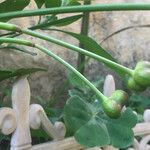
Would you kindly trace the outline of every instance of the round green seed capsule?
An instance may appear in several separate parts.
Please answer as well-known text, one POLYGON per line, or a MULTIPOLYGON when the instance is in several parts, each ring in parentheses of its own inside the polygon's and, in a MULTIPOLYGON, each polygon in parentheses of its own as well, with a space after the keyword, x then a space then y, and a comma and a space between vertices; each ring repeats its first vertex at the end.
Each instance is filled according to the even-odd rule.
POLYGON ((132 77, 130 77, 127 82, 127 87, 131 90, 133 90, 139 92, 145 91, 144 90, 148 87, 141 85, 135 81, 132 77))
POLYGON ((128 95, 125 91, 121 90, 117 90, 113 92, 110 98, 112 99, 122 106, 124 106, 127 102, 128 99, 128 95))
POLYGON ((103 100, 102 106, 105 113, 111 118, 116 119, 120 117, 121 113, 121 107, 118 103, 111 99, 109 99, 104 101, 103 100))

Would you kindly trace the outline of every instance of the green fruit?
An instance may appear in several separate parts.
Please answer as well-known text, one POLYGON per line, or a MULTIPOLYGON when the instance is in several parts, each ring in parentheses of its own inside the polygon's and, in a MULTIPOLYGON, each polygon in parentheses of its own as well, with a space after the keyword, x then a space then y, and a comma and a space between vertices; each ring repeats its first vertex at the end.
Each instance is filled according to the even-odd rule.
POLYGON ((124 91, 120 90, 117 90, 113 92, 110 98, 112 99, 122 106, 124 106, 127 102, 128 98, 128 94, 124 91))
POLYGON ((150 69, 138 69, 136 70, 135 70, 134 74, 133 77, 134 75, 134 80, 141 85, 146 86, 150 86, 150 69))
POLYGON ((141 61, 139 62, 138 62, 135 69, 146 68, 150 68, 150 62, 146 61, 141 61))
POLYGON ((145 61, 141 62, 137 63, 137 64, 134 71, 133 76, 134 80, 139 84, 143 86, 150 86, 150 62, 145 61))
POLYGON ((144 91, 147 87, 139 84, 131 77, 130 77, 127 82, 127 87, 131 90, 137 91, 140 92, 144 91))
POLYGON ((103 101, 102 106, 105 113, 111 118, 116 119, 120 117, 121 113, 121 108, 119 104, 113 100, 112 99, 108 99, 108 100, 103 101))

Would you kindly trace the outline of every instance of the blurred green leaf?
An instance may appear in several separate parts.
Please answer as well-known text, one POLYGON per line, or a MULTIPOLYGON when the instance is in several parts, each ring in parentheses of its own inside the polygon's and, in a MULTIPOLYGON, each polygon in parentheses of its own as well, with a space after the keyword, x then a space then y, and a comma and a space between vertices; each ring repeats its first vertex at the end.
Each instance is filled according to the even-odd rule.
POLYGON ((54 29, 50 29, 52 30, 62 32, 68 34, 72 36, 80 41, 80 43, 84 45, 85 49, 91 52, 103 57, 116 62, 116 60, 104 49, 95 41, 91 38, 90 37, 79 34, 73 32, 63 31, 65 30, 54 29))
POLYGON ((129 106, 133 108, 133 110, 134 110, 138 113, 143 114, 145 109, 150 107, 150 97, 148 97, 140 95, 133 93, 130 97, 129 102, 129 106))
POLYGON ((79 5, 81 4, 77 1, 79 0, 62 0, 62 6, 70 6, 75 5, 79 5))
POLYGON ((49 138, 49 136, 45 133, 47 132, 42 131, 44 130, 39 129, 37 130, 31 130, 32 139, 33 138, 49 138))
POLYGON ((74 15, 76 16, 72 16, 60 19, 51 20, 47 22, 42 23, 34 26, 29 29, 33 29, 32 30, 44 28, 52 26, 65 26, 71 24, 76 21, 80 19, 80 17, 81 19, 83 15, 74 15))
MULTIPOLYGON (((28 5, 30 2, 30 0, 5 0, 5 1, 0 3, 0 13, 4 13, 13 11, 17 11, 22 10, 27 6, 28 6, 28 5)), ((0 19, 0 21, 4 22, 9 20, 6 18, 4 19, 0 19)))
POLYGON ((45 0, 45 6, 46 8, 57 7, 61 6, 61 0, 45 0))
POLYGON ((42 6, 45 2, 45 0, 34 0, 38 8, 41 8, 42 6))
POLYGON ((22 76, 33 73, 39 71, 47 71, 45 69, 39 68, 19 68, 21 69, 16 69, 6 70, 2 70, 1 68, 0 73, 0 81, 2 81, 9 78, 13 77, 17 77, 22 76))
POLYGON ((138 104, 144 108, 148 108, 150 105, 150 98, 148 97, 139 95, 133 94, 130 98, 131 101, 137 103, 135 102, 139 103, 138 102, 140 103, 138 104))

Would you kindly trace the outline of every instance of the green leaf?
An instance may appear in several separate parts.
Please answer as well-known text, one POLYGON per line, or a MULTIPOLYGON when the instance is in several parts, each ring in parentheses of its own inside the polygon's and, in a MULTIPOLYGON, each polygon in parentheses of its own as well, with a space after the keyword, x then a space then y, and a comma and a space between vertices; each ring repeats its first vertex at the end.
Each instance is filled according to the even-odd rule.
POLYGON ((42 23, 34 26, 29 29, 33 29, 32 30, 44 28, 52 26, 65 26, 71 24, 76 21, 80 19, 80 17, 81 19, 83 15, 74 15, 76 16, 72 16, 60 19, 54 20, 47 22, 42 23))
POLYGON ((75 137, 76 139, 80 144, 85 146, 86 143, 86 147, 104 146, 108 145, 110 142, 110 140, 107 129, 104 123, 103 122, 99 122, 94 119, 92 119, 89 121, 84 125, 75 133, 75 137))
POLYGON ((115 146, 113 147, 121 148, 125 148, 132 145, 133 143, 133 139, 134 135, 132 130, 131 132, 131 129, 120 125, 117 125, 115 126, 110 123, 109 122, 107 126, 108 130, 108 131, 110 135, 111 141, 111 145, 115 146))
MULTIPOLYGON (((4 2, 0 3, 0 13, 4 13, 8 12, 15 11, 23 10, 30 2, 30 0, 5 0, 4 2)), ((3 21, 4 22, 9 20, 6 18, 4 19, 0 19, 0 21, 3 21)))
POLYGON ((80 5, 80 3, 76 0, 62 0, 62 6, 67 6, 80 5))
POLYGON ((83 125, 87 123, 87 121, 89 121, 91 117, 91 111, 86 103, 87 102, 82 101, 82 99, 77 96, 73 96, 75 97, 71 97, 67 102, 64 109, 64 118, 66 126, 70 129, 70 131, 74 133, 78 129, 83 125))
POLYGON ((42 6, 45 2, 45 0, 34 0, 38 8, 41 8, 42 6))
POLYGON ((133 141, 134 134, 132 130, 131 130, 135 125, 137 122, 137 118, 135 114, 134 114, 130 108, 129 108, 124 112, 123 112, 121 117, 120 118, 116 120, 110 119, 106 120, 108 121, 106 125, 109 132, 109 134, 111 138, 111 144, 116 147, 119 148, 125 148, 131 145, 132 145, 133 141))
POLYGON ((90 37, 75 33, 62 30, 55 29, 51 29, 51 30, 58 31, 68 34, 79 40, 81 44, 83 44, 85 49, 100 56, 104 57, 108 59, 116 62, 116 60, 105 50, 95 41, 91 38, 90 37))
POLYGON ((41 129, 37 129, 39 130, 31 130, 31 134, 33 138, 43 138, 48 139, 50 137, 41 129))
POLYGON ((61 6, 61 0, 45 0, 45 6, 46 8, 57 7, 61 6))
POLYGON ((1 68, 0 73, 0 81, 2 81, 9 78, 13 77, 17 77, 22 76, 33 73, 39 71, 47 71, 45 69, 39 68, 22 68, 18 69, 6 70, 2 70, 1 68))
POLYGON ((119 148, 124 148, 129 146, 132 144, 134 137, 132 129, 135 125, 137 122, 137 118, 135 114, 129 108, 122 112, 121 117, 118 119, 111 119, 105 115, 99 103, 93 105, 87 102, 82 100, 79 96, 75 96, 73 97, 72 97, 68 100, 64 110, 64 116, 65 122, 68 128, 69 129, 70 129, 72 133, 74 133, 75 138, 80 144, 85 146, 86 147, 102 146, 111 144, 112 145, 119 148))

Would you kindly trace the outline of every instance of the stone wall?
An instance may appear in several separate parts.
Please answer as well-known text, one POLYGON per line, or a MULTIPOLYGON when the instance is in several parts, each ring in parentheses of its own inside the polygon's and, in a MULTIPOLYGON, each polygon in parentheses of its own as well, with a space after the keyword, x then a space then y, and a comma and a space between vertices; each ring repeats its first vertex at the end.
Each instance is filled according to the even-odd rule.
MULTIPOLYGON (((32 56, 19 52, 13 51, 9 51, 5 53, 6 50, 0 50, 0 68, 23 67, 43 67, 49 70, 47 72, 37 73, 29 77, 30 85, 31 83, 32 95, 33 97, 40 96, 48 100, 53 94, 57 92, 58 88, 63 85, 66 77, 66 73, 64 67, 44 54, 33 49, 28 49, 36 52, 38 56, 32 56)), ((142 59, 146 60, 150 60, 150 53, 149 49, 150 43, 150 28, 136 28, 127 30, 116 35, 103 42, 101 46, 108 50, 120 63, 127 66, 134 67, 134 65, 137 61, 142 59)), ((89 36, 96 40, 100 44, 102 40, 113 32, 125 27, 136 25, 150 24, 150 12, 146 11, 136 11, 128 12, 122 11, 120 12, 99 12, 91 13, 90 17, 90 21, 89 36)), ((50 43, 49 43, 29 37, 27 38, 48 48, 63 58, 70 63, 76 67, 77 53, 68 50, 50 43)), ((96 75, 105 75, 111 72, 100 63, 91 59, 89 63, 86 68, 86 72, 87 76, 91 79, 95 79, 96 75)), ((33 17, 29 18, 24 18, 11 21, 23 27, 27 27, 36 23, 38 19, 37 17, 33 17)), ((46 32, 44 33, 58 38, 78 46, 78 41, 62 33, 52 32, 46 32)), ((129 2, 149 2, 149 0, 107 0, 99 1, 101 0, 96 0, 92 3, 98 3, 129 2)), ((62 29, 75 32, 80 32, 80 21, 75 23, 62 29)), ((34 4, 32 3, 30 7, 33 8, 34 4)), ((38 31, 43 32, 44 31, 38 31)))

